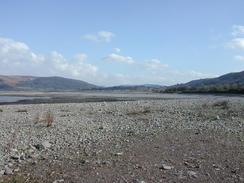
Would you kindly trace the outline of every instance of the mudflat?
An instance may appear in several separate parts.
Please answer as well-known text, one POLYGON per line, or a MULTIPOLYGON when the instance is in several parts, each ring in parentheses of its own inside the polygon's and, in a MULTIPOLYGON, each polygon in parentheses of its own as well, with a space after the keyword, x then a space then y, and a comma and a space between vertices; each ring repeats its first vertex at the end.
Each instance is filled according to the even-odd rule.
POLYGON ((189 95, 137 94, 100 94, 104 97, 120 97, 124 101, 77 103, 0 105, 0 178, 2 182, 86 182, 133 182, 137 183, 168 182, 244 182, 244 98, 240 97, 189 95))

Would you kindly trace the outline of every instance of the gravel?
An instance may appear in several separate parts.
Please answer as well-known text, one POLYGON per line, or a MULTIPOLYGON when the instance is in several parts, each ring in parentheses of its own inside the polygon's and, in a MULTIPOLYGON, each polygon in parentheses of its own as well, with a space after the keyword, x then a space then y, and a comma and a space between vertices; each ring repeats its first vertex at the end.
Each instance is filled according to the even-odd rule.
MULTIPOLYGON (((80 158, 80 163, 85 165, 94 163, 97 166, 113 166, 114 161, 121 161, 126 155, 128 144, 137 144, 138 139, 152 138, 174 131, 175 133, 189 131, 189 130, 195 134, 203 134, 207 131, 212 131, 211 135, 216 138, 217 134, 223 134, 226 138, 224 143, 233 143, 231 140, 232 136, 239 139, 241 146, 244 139, 244 98, 238 97, 194 96, 183 96, 185 97, 173 99, 149 100, 114 102, 108 102, 72 104, 50 104, 4 105, 0 107, 4 111, 0 113, 0 172, 5 172, 4 174, 12 174, 14 169, 9 167, 9 163, 12 163, 15 168, 20 168, 30 164, 38 164, 40 160, 60 161, 67 159, 71 160, 80 158), (54 120, 51 127, 47 127, 46 115, 49 111, 53 114, 54 120), (227 100, 228 106, 217 105, 222 102, 227 100), (103 161, 102 158, 109 159, 103 161), (27 111, 25 112, 16 112, 18 111, 27 111)), ((181 165, 189 169, 185 174, 191 177, 198 178, 199 174, 192 170, 195 166, 194 162, 186 162, 181 165)), ((177 171, 177 165, 171 166, 171 163, 161 165, 158 161, 158 165, 168 172, 177 171)), ((53 178, 53 182, 64 182, 65 176, 58 179, 53 178)), ((237 175, 242 179, 241 175, 237 175)))

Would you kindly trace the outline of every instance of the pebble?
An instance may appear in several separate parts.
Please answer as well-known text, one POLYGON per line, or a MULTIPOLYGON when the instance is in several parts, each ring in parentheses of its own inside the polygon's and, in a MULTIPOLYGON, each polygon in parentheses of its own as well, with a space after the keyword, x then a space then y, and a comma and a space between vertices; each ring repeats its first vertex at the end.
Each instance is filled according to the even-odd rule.
POLYGON ((0 177, 4 175, 5 171, 6 170, 0 170, 0 177))
POLYGON ((158 168, 161 169, 166 170, 170 170, 174 168, 173 166, 165 165, 167 164, 163 164, 158 168))
POLYGON ((54 183, 64 182, 64 179, 58 179, 60 180, 56 180, 52 183, 54 183))
POLYGON ((51 147, 51 143, 48 141, 43 141, 42 144, 42 146, 46 149, 50 148, 51 147))
POLYGON ((119 152, 117 153, 113 154, 116 156, 122 156, 123 154, 123 152, 119 152))
POLYGON ((196 172, 192 171, 187 171, 187 173, 190 177, 197 178, 198 177, 196 172))
POLYGON ((50 145, 49 141, 44 141, 40 144, 37 144, 33 146, 38 150, 41 151, 45 149, 47 149, 51 147, 51 143, 50 145))
POLYGON ((5 167, 5 171, 4 174, 7 175, 12 175, 13 173, 13 169, 9 168, 10 167, 5 167))

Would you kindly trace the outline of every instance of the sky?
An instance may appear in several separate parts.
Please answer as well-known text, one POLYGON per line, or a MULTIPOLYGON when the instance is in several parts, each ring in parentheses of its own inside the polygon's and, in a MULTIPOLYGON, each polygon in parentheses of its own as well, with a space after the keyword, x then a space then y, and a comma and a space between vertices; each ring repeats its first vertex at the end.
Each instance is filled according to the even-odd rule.
POLYGON ((31 0, 2 0, 0 4, 0 75, 60 76, 82 80, 103 86, 122 85, 152 84, 169 85, 186 82, 195 79, 214 77, 230 72, 236 72, 244 70, 244 0, 134 0, 125 0, 121 1, 109 0, 50 0, 35 1, 31 0))

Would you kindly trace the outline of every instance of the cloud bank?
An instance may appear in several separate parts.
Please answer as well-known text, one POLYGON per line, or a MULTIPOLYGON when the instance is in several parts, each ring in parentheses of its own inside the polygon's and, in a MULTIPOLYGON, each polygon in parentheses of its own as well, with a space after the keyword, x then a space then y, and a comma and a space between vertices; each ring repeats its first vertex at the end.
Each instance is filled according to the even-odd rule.
POLYGON ((104 60, 112 62, 116 62, 130 64, 134 64, 135 62, 135 61, 132 57, 128 56, 125 56, 114 53, 109 54, 108 56, 104 57, 104 60))
POLYGON ((99 32, 91 34, 86 34, 82 36, 83 39, 94 42, 105 42, 107 43, 112 41, 112 40, 115 36, 115 34, 111 32, 107 31, 99 31, 99 32))
POLYGON ((53 51, 47 55, 34 53, 26 44, 22 42, 18 42, 11 39, 5 38, 0 38, 0 63, 1 65, 0 70, 1 74, 10 74, 33 75, 37 75, 41 76, 50 75, 56 75, 68 77, 83 78, 89 80, 89 77, 93 77, 97 75, 98 69, 96 66, 88 63, 86 63, 87 55, 83 53, 76 54, 73 58, 69 59, 65 58, 62 54, 55 51, 53 51))
POLYGON ((23 75, 46 76, 60 76, 83 80, 95 84, 105 86, 128 84, 144 84, 146 83, 168 85, 188 81, 194 79, 203 78, 212 76, 193 71, 180 72, 171 68, 166 64, 162 63, 159 59, 153 59, 140 62, 129 56, 125 56, 118 53, 121 49, 114 49, 116 53, 112 53, 101 59, 100 62, 104 62, 104 64, 119 63, 125 64, 126 67, 131 68, 128 70, 136 70, 140 72, 131 72, 117 73, 116 70, 116 65, 114 65, 115 68, 109 73, 100 70, 96 65, 89 63, 89 56, 85 53, 81 52, 76 54, 72 57, 68 58, 56 51, 52 51, 47 54, 43 54, 35 52, 26 44, 23 42, 16 41, 8 38, 0 37, 0 74, 7 75, 23 75))

